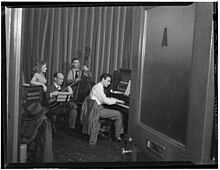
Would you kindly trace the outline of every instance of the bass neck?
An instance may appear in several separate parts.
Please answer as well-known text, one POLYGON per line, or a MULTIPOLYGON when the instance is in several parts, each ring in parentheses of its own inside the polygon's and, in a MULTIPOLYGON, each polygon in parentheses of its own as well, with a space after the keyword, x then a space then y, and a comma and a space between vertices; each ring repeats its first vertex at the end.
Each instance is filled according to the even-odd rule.
POLYGON ((69 85, 64 89, 67 90, 68 86, 72 87, 73 86, 79 82, 77 81, 78 82, 74 82, 69 85))

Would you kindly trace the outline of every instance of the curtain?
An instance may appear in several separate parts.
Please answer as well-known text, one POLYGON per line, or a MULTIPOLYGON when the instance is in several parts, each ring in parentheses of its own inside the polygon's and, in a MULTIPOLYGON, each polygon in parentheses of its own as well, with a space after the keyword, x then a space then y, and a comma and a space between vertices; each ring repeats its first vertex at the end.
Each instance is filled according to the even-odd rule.
POLYGON ((83 63, 89 67, 93 75, 94 82, 98 82, 100 74, 107 72, 112 74, 120 68, 131 69, 132 61, 131 53, 133 20, 134 7, 125 6, 121 7, 112 7, 61 7, 39 8, 25 8, 23 12, 23 24, 22 24, 24 32, 23 36, 23 72, 26 83, 29 83, 31 78, 31 71, 36 61, 42 60, 47 62, 48 69, 46 75, 48 83, 49 85, 53 80, 53 74, 58 71, 63 73, 66 78, 68 72, 71 67, 71 60, 78 54, 80 56, 80 62, 83 63), (86 61, 84 56, 86 47, 90 47, 91 51, 91 54, 86 61))

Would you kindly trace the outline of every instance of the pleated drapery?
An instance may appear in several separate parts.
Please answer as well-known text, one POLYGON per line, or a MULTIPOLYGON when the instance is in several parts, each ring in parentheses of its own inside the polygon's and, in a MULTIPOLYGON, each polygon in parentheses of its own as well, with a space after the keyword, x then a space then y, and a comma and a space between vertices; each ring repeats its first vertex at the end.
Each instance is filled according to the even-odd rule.
POLYGON ((23 40, 24 40, 22 49, 23 61, 23 71, 26 83, 30 82, 31 76, 31 71, 36 61, 43 60, 47 62, 48 69, 46 75, 49 85, 53 80, 53 74, 57 71, 63 72, 66 78, 68 71, 71 67, 71 60, 77 55, 81 55, 80 60, 82 62, 90 68, 93 75, 93 80, 97 83, 101 74, 105 72, 112 73, 120 68, 131 69, 132 54, 131 56, 132 37, 133 19, 134 7, 119 6, 113 7, 71 7, 37 8, 23 8, 23 24, 22 24, 24 31, 23 40), (85 50, 86 47, 90 47, 91 53, 87 60, 84 60, 85 50))

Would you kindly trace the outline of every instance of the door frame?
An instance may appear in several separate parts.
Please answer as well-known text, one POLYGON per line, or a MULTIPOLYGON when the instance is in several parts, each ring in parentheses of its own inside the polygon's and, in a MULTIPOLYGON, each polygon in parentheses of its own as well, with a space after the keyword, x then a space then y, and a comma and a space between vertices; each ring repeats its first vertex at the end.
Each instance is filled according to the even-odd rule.
POLYGON ((21 46, 22 42, 21 38, 22 30, 22 8, 9 8, 5 7, 5 30, 6 54, 4 57, 6 56, 6 95, 7 93, 6 106, 7 112, 3 114, 7 115, 3 121, 6 121, 6 137, 8 137, 4 140, 8 142, 4 144, 7 146, 3 149, 6 149, 5 154, 5 164, 17 163, 19 162, 20 154, 19 127, 21 115, 20 116, 21 106, 20 108, 21 102, 21 72, 21 46))

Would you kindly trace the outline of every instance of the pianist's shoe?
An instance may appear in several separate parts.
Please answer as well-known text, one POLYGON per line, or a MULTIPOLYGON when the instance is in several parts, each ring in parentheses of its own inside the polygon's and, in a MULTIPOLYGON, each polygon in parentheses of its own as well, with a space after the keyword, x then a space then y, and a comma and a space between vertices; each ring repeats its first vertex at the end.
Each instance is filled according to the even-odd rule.
POLYGON ((120 137, 114 137, 114 140, 121 143, 124 143, 124 140, 120 137))

